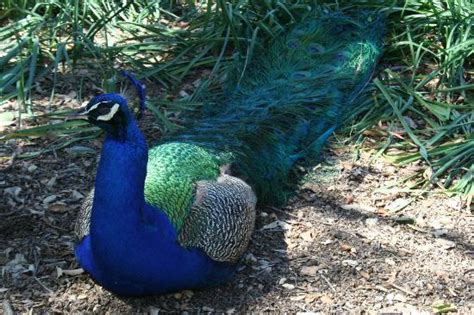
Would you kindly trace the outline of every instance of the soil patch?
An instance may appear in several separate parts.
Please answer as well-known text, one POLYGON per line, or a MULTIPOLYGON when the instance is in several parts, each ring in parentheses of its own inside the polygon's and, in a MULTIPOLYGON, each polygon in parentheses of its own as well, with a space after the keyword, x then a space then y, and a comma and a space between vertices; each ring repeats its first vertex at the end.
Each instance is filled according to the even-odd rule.
MULTIPOLYGON (((294 313, 300 311, 327 312, 332 311, 430 311, 449 308, 464 313, 474 312, 474 256, 473 215, 461 200, 434 193, 409 194, 388 187, 410 171, 397 169, 381 160, 369 166, 369 157, 364 154, 354 163, 350 148, 325 151, 325 161, 307 173, 299 191, 284 208, 259 208, 256 229, 249 249, 234 280, 223 286, 202 291, 186 291, 170 295, 128 299, 116 297, 94 284, 88 275, 81 272, 73 256, 73 224, 81 203, 93 184, 101 139, 79 144, 91 150, 66 150, 45 154, 33 159, 5 162, 0 181, 0 193, 3 201, 0 207, 0 266, 2 270, 0 290, 4 311, 27 312, 150 312, 214 312, 273 311, 294 313)), ((36 140, 27 147, 37 149, 48 145, 48 140, 36 140)), ((3 152, 11 152, 23 143, 19 141, 4 145, 3 152)))

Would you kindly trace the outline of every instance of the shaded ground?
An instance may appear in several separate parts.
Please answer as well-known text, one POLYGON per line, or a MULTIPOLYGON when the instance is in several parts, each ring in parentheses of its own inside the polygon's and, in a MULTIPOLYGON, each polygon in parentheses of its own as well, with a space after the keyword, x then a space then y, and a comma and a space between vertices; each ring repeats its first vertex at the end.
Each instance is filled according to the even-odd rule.
MULTIPOLYGON (((4 301, 0 312, 106 312, 146 312, 181 311, 196 312, 285 311, 289 312, 306 311, 320 312, 337 311, 433 311, 433 305, 446 304, 463 313, 474 312, 474 218, 471 210, 458 199, 434 194, 410 195, 381 188, 410 173, 410 169, 399 170, 380 161, 370 167, 367 157, 363 155, 357 162, 352 162, 350 149, 326 151, 326 161, 310 171, 297 195, 282 209, 270 208, 260 209, 251 245, 236 278, 225 286, 202 291, 186 291, 169 296, 128 299, 118 298, 96 286, 87 275, 80 272, 73 256, 73 223, 82 200, 92 186, 101 139, 91 142, 81 143, 82 149, 57 152, 26 161, 4 161, 0 182, 0 266, 2 270, 0 281, 0 298, 4 301), (405 224, 414 218, 417 225, 405 224)), ((5 155, 22 146, 28 149, 24 141, 5 145, 2 150, 5 155)), ((32 148, 44 147, 47 141, 42 140, 30 144, 32 148)))

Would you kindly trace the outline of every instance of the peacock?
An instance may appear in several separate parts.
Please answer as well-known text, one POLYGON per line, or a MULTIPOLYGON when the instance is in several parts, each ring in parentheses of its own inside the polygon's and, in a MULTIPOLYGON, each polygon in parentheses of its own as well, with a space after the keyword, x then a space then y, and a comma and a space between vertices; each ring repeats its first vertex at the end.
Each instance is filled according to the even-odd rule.
MULTIPOLYGON (((210 99, 208 106, 183 129, 165 136, 157 145, 149 148, 126 99, 118 94, 102 94, 95 97, 76 115, 105 130, 106 134, 97 171, 94 189, 82 206, 75 229, 78 240, 75 247, 75 254, 80 265, 101 286, 119 295, 132 296, 168 293, 184 289, 203 288, 217 285, 229 280, 235 274, 237 264, 248 246, 254 226, 257 205, 285 203, 290 189, 290 175, 297 161, 317 158, 325 141, 355 107, 371 77, 381 52, 382 32, 382 19, 369 13, 361 13, 350 16, 321 9, 315 10, 285 34, 274 38, 265 50, 258 51, 243 75, 230 80, 220 99, 210 99)), ((142 106, 144 102, 144 90, 136 79, 129 77, 140 92, 142 106)))

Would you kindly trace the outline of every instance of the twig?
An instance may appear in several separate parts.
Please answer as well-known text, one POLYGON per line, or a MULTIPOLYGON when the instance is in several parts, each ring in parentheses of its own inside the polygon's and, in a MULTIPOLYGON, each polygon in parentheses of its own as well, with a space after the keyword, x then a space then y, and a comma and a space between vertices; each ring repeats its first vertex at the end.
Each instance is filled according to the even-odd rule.
POLYGON ((388 290, 382 286, 363 285, 362 285, 355 288, 358 290, 374 290, 384 292, 388 292, 388 290))
POLYGON ((380 285, 377 285, 373 287, 373 289, 378 291, 385 292, 385 293, 389 291, 384 287, 380 285))
POLYGON ((43 222, 48 226, 55 229, 65 232, 67 232, 67 230, 61 227, 57 226, 54 225, 49 222, 48 221, 44 216, 43 218, 43 222))
POLYGON ((389 285, 396 289, 397 289, 411 296, 415 297, 417 295, 412 292, 402 287, 397 285, 394 283, 389 283, 389 285))
POLYGON ((36 277, 33 278, 47 291, 47 292, 51 294, 53 293, 53 291, 47 287, 36 277))
POLYGON ((272 206, 268 207, 270 209, 273 211, 283 214, 296 219, 300 219, 300 218, 293 214, 289 212, 285 211, 282 210, 272 206))
POLYGON ((334 292, 336 292, 336 289, 324 275, 320 274, 319 276, 324 280, 325 280, 325 281, 332 290, 334 292))
POLYGON ((416 231, 424 233, 429 233, 429 232, 419 228, 411 224, 407 224, 407 226, 416 231))

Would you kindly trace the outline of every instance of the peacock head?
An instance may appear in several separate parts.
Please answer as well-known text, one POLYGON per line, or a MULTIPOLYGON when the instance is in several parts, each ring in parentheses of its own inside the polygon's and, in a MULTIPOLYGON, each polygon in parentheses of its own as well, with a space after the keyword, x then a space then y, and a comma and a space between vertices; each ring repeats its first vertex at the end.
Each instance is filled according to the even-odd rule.
POLYGON ((123 134, 129 122, 133 119, 128 107, 126 99, 118 94, 102 94, 95 97, 87 104, 85 108, 81 109, 78 113, 74 115, 75 118, 86 119, 92 124, 96 125, 110 134, 117 137, 123 134))

